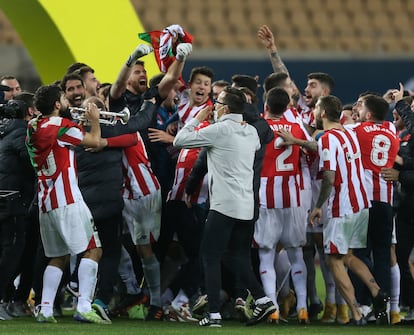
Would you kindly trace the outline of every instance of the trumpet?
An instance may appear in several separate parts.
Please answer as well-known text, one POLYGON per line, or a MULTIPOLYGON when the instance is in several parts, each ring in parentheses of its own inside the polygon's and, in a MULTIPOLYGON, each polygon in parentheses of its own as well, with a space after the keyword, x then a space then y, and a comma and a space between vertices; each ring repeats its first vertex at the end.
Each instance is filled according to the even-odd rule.
MULTIPOLYGON (((99 118, 99 124, 114 125, 119 121, 123 124, 127 123, 130 117, 130 112, 127 106, 119 112, 104 111, 99 109, 99 113, 103 118, 99 118)), ((86 124, 89 122, 84 116, 85 111, 86 113, 86 108, 76 107, 68 107, 73 119, 86 124)))

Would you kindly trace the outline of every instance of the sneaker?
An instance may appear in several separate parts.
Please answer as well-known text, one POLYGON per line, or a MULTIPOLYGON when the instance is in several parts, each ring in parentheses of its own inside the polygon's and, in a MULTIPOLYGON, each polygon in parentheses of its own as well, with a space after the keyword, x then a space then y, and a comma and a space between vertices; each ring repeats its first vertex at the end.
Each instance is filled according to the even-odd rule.
POLYGON ((298 317, 298 322, 301 324, 308 324, 310 323, 308 311, 304 308, 301 308, 298 312, 297 319, 298 317))
POLYGON ((396 311, 391 311, 390 314, 390 324, 393 325, 401 324, 402 320, 400 313, 396 311))
POLYGON ((57 321, 54 317, 53 315, 48 317, 44 316, 42 312, 39 312, 37 316, 36 317, 36 321, 40 323, 57 323, 57 321))
POLYGON ((382 319, 386 316, 387 304, 390 299, 389 295, 381 289, 380 289, 377 295, 373 299, 373 308, 374 314, 377 320, 382 319))
POLYGON ((169 305, 163 307, 164 313, 164 320, 170 321, 173 322, 180 322, 180 320, 178 315, 172 307, 173 306, 169 305))
POLYGON ((27 317, 31 315, 29 309, 27 305, 20 301, 16 301, 12 302, 9 302, 6 309, 8 314, 13 317, 27 317))
POLYGON ((208 298, 206 294, 204 295, 200 295, 195 302, 195 303, 192 308, 192 312, 195 314, 202 314, 205 307, 207 306, 208 302, 208 298))
POLYGON ((323 323, 334 323, 336 319, 337 313, 337 308, 336 304, 335 304, 327 302, 326 301, 325 306, 324 312, 321 319, 322 324, 323 323))
POLYGON ((246 324, 247 326, 251 326, 256 324, 262 320, 264 319, 271 314, 276 311, 276 307, 273 303, 272 301, 268 301, 268 302, 260 304, 256 304, 256 305, 253 311, 252 317, 248 320, 246 324))
POLYGON ((108 306, 99 299, 95 299, 92 305, 92 309, 94 309, 101 318, 107 321, 111 322, 109 308, 108 310, 108 306))
POLYGON ((102 324, 111 324, 112 322, 101 318, 94 309, 89 310, 91 311, 80 313, 82 312, 76 311, 73 316, 74 320, 81 322, 91 323, 102 324))
POLYGON ((275 310, 272 314, 271 313, 268 317, 267 321, 268 323, 279 324, 280 317, 279 312, 277 309, 276 312, 275 310))
POLYGON ((149 306, 147 314, 145 317, 145 321, 163 321, 164 312, 163 311, 161 307, 150 305, 150 308, 149 306))
MULTIPOLYGON (((244 308, 244 312, 247 319, 249 319, 253 316, 253 312, 255 308, 255 302, 253 297, 250 292, 246 298, 244 308)), ((242 303, 241 300, 240 303, 242 303)))
POLYGON ((323 311, 323 304, 320 300, 319 303, 311 303, 309 306, 308 311, 309 319, 312 320, 318 320, 318 314, 323 311))
POLYGON ((62 310, 68 311, 75 310, 77 305, 77 298, 66 292, 65 292, 61 306, 62 310))
POLYGON ((340 304, 337 306, 336 321, 339 324, 347 324, 350 322, 349 313, 349 309, 347 304, 340 304))
POLYGON ((366 326, 367 324, 367 319, 363 316, 362 315, 361 319, 357 320, 353 319, 346 325, 355 326, 366 326))
POLYGON ((359 308, 360 313, 365 317, 366 317, 371 313, 372 315, 372 308, 370 306, 366 305, 360 305, 359 308))
POLYGON ((190 309, 188 303, 185 303, 177 307, 173 305, 171 305, 173 309, 177 314, 180 322, 198 322, 199 320, 193 317, 190 311, 190 309))
MULTIPOLYGON (((234 309, 240 321, 245 322, 249 318, 246 309, 246 302, 240 297, 238 297, 235 301, 234 309)), ((251 315, 250 316, 251 318, 251 315)))
POLYGON ((148 311, 146 306, 142 304, 138 304, 129 308, 127 311, 127 316, 128 314, 129 319, 134 319, 145 320, 146 314, 147 316, 148 311))
POLYGON ((73 297, 78 298, 79 296, 78 287, 74 287, 72 286, 68 283, 65 288, 65 291, 73 297))
POLYGON ((111 314, 114 315, 127 315, 130 308, 137 305, 143 304, 147 304, 149 300, 148 296, 142 293, 135 295, 127 294, 116 306, 111 309, 111 314))
POLYGON ((279 306, 280 308, 280 316, 285 319, 287 319, 288 318, 290 309, 296 304, 296 299, 295 294, 293 290, 290 290, 288 294, 280 300, 279 306))
POLYGON ((12 320, 13 318, 7 311, 7 304, 5 303, 0 303, 0 320, 7 321, 12 320))
POLYGON ((222 328, 221 319, 211 319, 208 315, 201 320, 199 322, 199 326, 217 328, 222 328))
POLYGON ((414 308, 410 308, 407 312, 406 316, 404 318, 404 322, 410 323, 414 322, 414 308))

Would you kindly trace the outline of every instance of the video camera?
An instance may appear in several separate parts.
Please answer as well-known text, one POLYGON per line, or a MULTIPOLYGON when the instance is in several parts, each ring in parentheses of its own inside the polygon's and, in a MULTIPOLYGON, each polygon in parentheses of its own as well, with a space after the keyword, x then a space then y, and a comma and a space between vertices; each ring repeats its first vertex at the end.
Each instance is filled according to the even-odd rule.
POLYGON ((9 100, 8 102, 4 104, 0 104, 0 119, 6 118, 9 119, 23 119, 25 116, 28 109, 28 108, 25 102, 21 100, 9 100))

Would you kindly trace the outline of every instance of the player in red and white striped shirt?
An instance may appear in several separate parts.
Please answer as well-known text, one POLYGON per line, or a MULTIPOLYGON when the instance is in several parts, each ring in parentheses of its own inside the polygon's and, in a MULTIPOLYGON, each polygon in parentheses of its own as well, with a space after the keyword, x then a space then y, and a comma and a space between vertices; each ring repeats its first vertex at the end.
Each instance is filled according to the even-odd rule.
MULTIPOLYGON (((364 167, 368 196, 371 202, 372 206, 369 210, 368 233, 368 248, 355 250, 354 254, 368 265, 372 266, 374 277, 385 292, 389 293, 391 276, 390 272, 391 264, 390 252, 393 226, 393 210, 392 206, 393 190, 393 181, 386 181, 381 175, 381 168, 392 168, 399 149, 399 141, 396 135, 395 126, 390 122, 385 120, 389 107, 387 102, 380 96, 369 94, 360 97, 361 103, 359 114, 361 123, 353 127, 359 141, 361 149, 362 161, 364 167)), ((369 306, 371 302, 359 299, 361 304, 369 306)), ((357 291, 357 297, 367 296, 357 291)))
POLYGON ((261 174, 261 183, 259 193, 260 204, 259 213, 259 219, 256 221, 254 239, 259 248, 260 264, 260 273, 264 289, 266 293, 277 307, 276 286, 276 273, 274 267, 275 252, 278 243, 282 243, 286 249, 292 268, 292 279, 296 290, 298 318, 301 323, 308 323, 306 287, 306 266, 303 260, 302 247, 306 242, 305 212, 300 206, 300 186, 297 178, 300 168, 300 147, 292 145, 284 146, 283 139, 277 134, 281 129, 291 132, 293 136, 305 140, 312 140, 298 124, 287 121, 283 115, 290 100, 288 93, 283 88, 273 88, 266 93, 265 112, 265 118, 275 135, 274 140, 267 144, 261 174))
POLYGON ((321 206, 328 200, 328 209, 329 221, 323 228, 325 252, 327 256, 327 262, 332 272, 337 287, 346 301, 356 324, 362 325, 367 323, 355 303, 355 292, 344 265, 346 265, 363 280, 368 287, 373 297, 375 316, 385 313, 387 297, 378 285, 366 265, 348 252, 354 248, 362 248, 366 246, 366 239, 368 224, 368 213, 369 201, 365 184, 365 177, 361 159, 361 151, 354 131, 345 128, 340 124, 341 102, 335 96, 320 97, 316 105, 315 114, 316 122, 323 127, 324 133, 318 141, 318 150, 320 158, 320 167, 323 172, 323 178, 320 193, 314 209, 309 217, 312 225, 321 217, 321 206))
POLYGON ((79 286, 79 295, 77 309, 74 318, 79 321, 98 323, 112 323, 100 318, 91 307, 91 300, 94 294, 99 260, 102 254, 101 245, 92 216, 82 197, 77 182, 77 176, 76 165, 73 146, 82 145, 93 147, 98 147, 100 140, 99 112, 95 104, 88 104, 85 115, 91 122, 91 128, 90 133, 86 133, 74 123, 59 116, 61 112, 67 111, 68 103, 61 89, 57 85, 41 86, 35 94, 36 107, 42 114, 30 122, 28 130, 27 144, 33 165, 37 172, 39 183, 39 216, 41 236, 46 256, 52 258, 44 272, 41 308, 37 318, 37 322, 45 322, 56 323, 53 314, 53 304, 62 275, 69 258, 69 254, 83 254, 78 270, 79 286))
MULTIPOLYGON (((285 117, 290 121, 297 120, 300 124, 308 126, 314 126, 313 109, 318 98, 329 94, 333 88, 334 84, 333 80, 328 74, 317 72, 308 74, 308 79, 304 94, 305 95, 301 95, 295 84, 290 77, 289 71, 278 54, 274 38, 272 33, 268 27, 264 25, 259 29, 258 36, 268 50, 274 72, 265 79, 264 85, 266 90, 275 87, 282 87, 287 91, 291 98, 291 102, 289 108, 285 113, 285 117)), ((304 259, 308 269, 308 297, 310 301, 309 315, 311 319, 316 318, 322 306, 316 290, 314 256, 316 247, 319 254, 323 253, 323 248, 320 228, 307 225, 307 242, 303 249, 304 259)), ((307 155, 302 155, 302 165, 300 177, 302 206, 310 211, 314 188, 310 173, 307 155)), ((309 130, 310 135, 314 131, 309 130)))
POLYGON ((211 85, 213 75, 212 71, 206 67, 197 67, 192 69, 189 82, 189 90, 184 90, 180 95, 180 103, 178 107, 179 124, 178 129, 181 129, 183 126, 197 115, 199 111, 207 106, 212 106, 213 104, 211 100, 210 101, 211 85))

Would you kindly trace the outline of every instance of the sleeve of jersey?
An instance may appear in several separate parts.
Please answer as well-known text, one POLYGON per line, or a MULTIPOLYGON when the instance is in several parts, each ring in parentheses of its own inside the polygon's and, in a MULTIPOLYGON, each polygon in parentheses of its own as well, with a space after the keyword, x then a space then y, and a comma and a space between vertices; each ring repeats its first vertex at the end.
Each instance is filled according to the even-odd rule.
POLYGON ((58 140, 62 143, 68 145, 78 146, 82 141, 84 137, 84 134, 80 128, 80 127, 75 124, 69 120, 64 119, 58 132, 58 140))
POLYGON ((331 140, 331 136, 328 135, 330 134, 326 134, 320 138, 318 142, 318 151, 320 159, 320 165, 319 163, 320 170, 327 171, 335 171, 336 169, 336 162, 335 151, 332 145, 331 140))
POLYGON ((107 141, 108 147, 129 147, 134 145, 138 143, 138 138, 136 133, 131 133, 133 134, 118 135, 120 136, 111 137, 106 139, 107 141))

